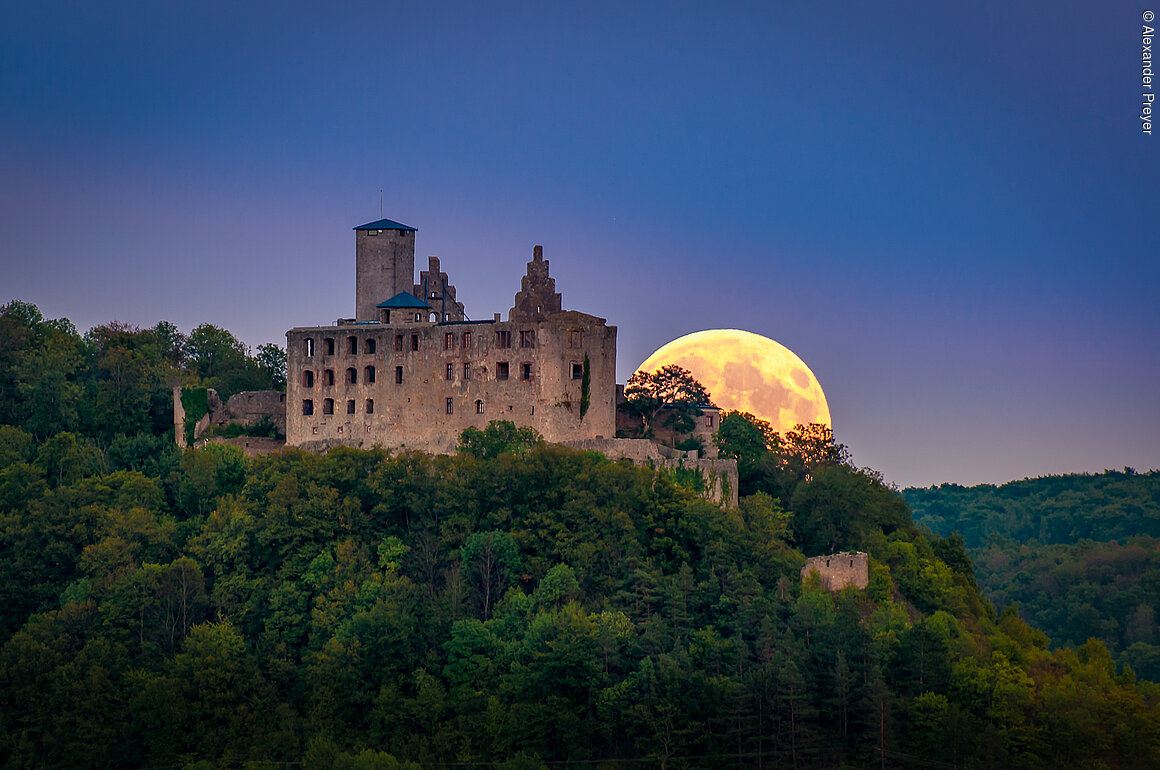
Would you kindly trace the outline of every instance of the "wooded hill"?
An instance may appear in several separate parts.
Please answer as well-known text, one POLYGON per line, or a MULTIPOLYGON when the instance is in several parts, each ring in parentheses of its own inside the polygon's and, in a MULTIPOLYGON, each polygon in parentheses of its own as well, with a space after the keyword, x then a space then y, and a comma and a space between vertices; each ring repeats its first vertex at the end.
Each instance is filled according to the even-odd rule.
POLYGON ((743 498, 737 510, 724 510, 652 470, 553 446, 503 424, 469 437, 453 457, 340 448, 319 456, 292 450, 250 461, 223 444, 179 452, 165 433, 60 432, 41 437, 13 425, 0 427, 0 761, 7 767, 559 767, 1160 767, 1160 688, 1117 669, 1102 643, 1057 650, 1012 612, 997 614, 975 587, 971 563, 959 541, 922 535, 901 496, 872 472, 857 469, 824 429, 809 427, 780 436, 749 417, 731 414, 722 424, 722 450, 739 458, 743 498), (830 594, 799 580, 804 555, 855 548, 872 555, 870 588, 830 594))
POLYGON ((1092 637, 1105 643, 1118 661, 1131 667, 1137 675, 1160 682, 1160 633, 1156 614, 1160 604, 1160 472, 1137 473, 1129 469, 1092 475, 1080 474, 1021 480, 1000 486, 982 485, 968 488, 949 484, 931 488, 903 490, 917 520, 941 535, 960 532, 976 567, 976 574, 985 594, 1000 607, 1016 604, 1022 617, 1047 633, 1056 645, 1079 646, 1092 637))

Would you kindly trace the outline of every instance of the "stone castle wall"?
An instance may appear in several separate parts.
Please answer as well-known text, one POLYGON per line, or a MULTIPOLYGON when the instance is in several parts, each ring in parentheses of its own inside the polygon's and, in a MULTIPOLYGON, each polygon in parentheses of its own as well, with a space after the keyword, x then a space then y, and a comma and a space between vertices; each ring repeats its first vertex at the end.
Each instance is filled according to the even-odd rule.
POLYGON ((868 554, 861 552, 840 552, 833 554, 809 558, 801 571, 801 577, 804 582, 811 572, 817 574, 822 588, 829 591, 839 591, 849 585, 859 589, 865 589, 869 583, 869 571, 868 554))
POLYGON ((312 448, 339 444, 421 450, 435 453, 455 451, 460 433, 470 425, 482 429, 492 420, 508 420, 519 426, 532 426, 550 442, 614 436, 616 328, 583 313, 563 312, 537 322, 488 322, 405 324, 361 324, 293 329, 288 334, 288 376, 287 443, 312 448), (586 353, 589 361, 590 390, 588 411, 580 418, 582 370, 586 353))

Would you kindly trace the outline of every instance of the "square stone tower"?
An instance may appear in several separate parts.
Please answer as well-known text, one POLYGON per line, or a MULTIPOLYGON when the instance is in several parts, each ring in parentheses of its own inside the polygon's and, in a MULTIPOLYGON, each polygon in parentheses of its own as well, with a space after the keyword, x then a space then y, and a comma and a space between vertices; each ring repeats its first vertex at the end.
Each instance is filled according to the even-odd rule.
POLYGON ((378 304, 402 292, 411 292, 414 287, 415 241, 416 228, 386 218, 354 228, 356 236, 356 320, 363 322, 379 321, 378 304))

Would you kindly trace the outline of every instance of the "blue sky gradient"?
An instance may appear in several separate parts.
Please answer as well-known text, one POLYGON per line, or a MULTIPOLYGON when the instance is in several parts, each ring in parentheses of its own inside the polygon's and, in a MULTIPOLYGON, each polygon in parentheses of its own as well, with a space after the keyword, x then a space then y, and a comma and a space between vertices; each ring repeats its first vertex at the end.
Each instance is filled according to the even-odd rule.
POLYGON ((250 345, 283 341, 286 328, 329 321, 353 313, 353 226, 384 216, 418 227, 417 263, 437 254, 473 318, 508 310, 534 243, 543 245, 566 306, 598 314, 619 327, 619 380, 663 343, 699 328, 740 328, 767 335, 792 349, 815 371, 828 395, 838 439, 897 484, 1000 482, 1031 475, 1160 465, 1160 264, 1156 254, 1158 138, 1139 133, 1141 4, 1111 3, 843 4, 788 8, 772 3, 412 3, 268 4, 26 3, 7 8, 0 45, 0 301, 22 298, 85 329, 114 319, 146 326, 169 319, 186 331, 206 320, 229 328, 250 345))

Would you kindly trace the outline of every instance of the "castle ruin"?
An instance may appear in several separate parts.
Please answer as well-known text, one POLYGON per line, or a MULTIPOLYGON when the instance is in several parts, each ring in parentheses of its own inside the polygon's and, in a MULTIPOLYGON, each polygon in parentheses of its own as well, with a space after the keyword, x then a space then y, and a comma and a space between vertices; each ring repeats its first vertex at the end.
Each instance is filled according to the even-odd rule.
POLYGON ((482 428, 494 419, 534 428, 552 443, 610 439, 615 435, 615 395, 616 328, 599 317, 564 308, 540 246, 536 246, 506 319, 470 320, 436 256, 414 281, 416 229, 386 218, 354 228, 356 259, 355 318, 339 319, 331 326, 297 327, 287 332, 286 444, 319 450, 338 445, 369 445, 443 453, 454 452, 460 433, 469 426, 482 428))
POLYGON ((817 575, 821 586, 824 590, 836 592, 848 586, 864 590, 869 584, 869 572, 868 555, 863 552, 841 552, 809 558, 801 571, 801 580, 806 581, 811 573, 817 575))

